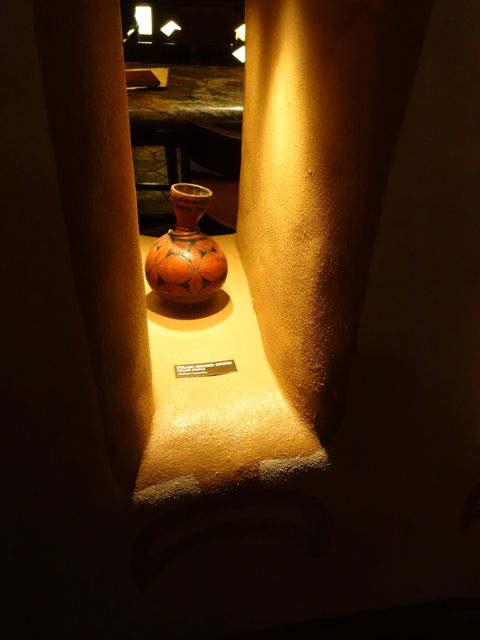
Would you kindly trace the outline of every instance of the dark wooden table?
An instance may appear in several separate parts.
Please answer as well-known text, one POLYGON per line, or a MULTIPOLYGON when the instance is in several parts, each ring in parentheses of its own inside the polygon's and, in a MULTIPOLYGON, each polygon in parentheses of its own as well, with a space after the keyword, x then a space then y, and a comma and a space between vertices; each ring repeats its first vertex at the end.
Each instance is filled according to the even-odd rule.
MULTIPOLYGON (((182 179, 188 179, 190 163, 187 150, 189 124, 192 120, 225 125, 242 122, 243 116, 243 89, 244 67, 169 65, 168 87, 164 88, 142 89, 128 89, 128 104, 132 146, 164 146, 165 151, 169 184, 179 181, 178 170, 177 151, 180 151, 182 179)), ((169 189, 168 185, 159 185, 155 183, 137 183, 137 189, 169 189)), ((153 68, 160 65, 127 63, 126 68, 153 68)))
MULTIPOLYGON (((187 130, 189 120, 202 120, 219 124, 223 122, 240 122, 243 116, 243 89, 244 67, 194 66, 170 66, 168 84, 165 89, 132 89, 128 91, 129 116, 132 135, 145 135, 158 129, 183 132, 187 130)), ((128 67, 153 67, 147 64, 138 65, 129 62, 128 67)))

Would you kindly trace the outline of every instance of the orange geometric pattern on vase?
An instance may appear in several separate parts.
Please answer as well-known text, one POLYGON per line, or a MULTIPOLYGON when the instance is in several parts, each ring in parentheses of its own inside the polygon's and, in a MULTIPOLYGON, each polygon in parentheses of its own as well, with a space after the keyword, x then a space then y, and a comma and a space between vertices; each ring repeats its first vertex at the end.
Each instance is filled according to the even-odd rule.
POLYGON ((174 230, 170 230, 154 243, 147 256, 145 266, 146 278, 152 289, 164 300, 182 304, 191 304, 205 301, 221 288, 226 278, 228 269, 226 257, 219 245, 209 236, 200 231, 197 225, 199 219, 208 208, 213 195, 211 190, 203 186, 187 183, 173 184, 170 191, 172 205, 177 221, 174 230))
POLYGON ((219 290, 225 281, 228 269, 227 261, 223 251, 213 239, 199 231, 195 231, 187 236, 183 234, 177 235, 174 231, 170 231, 155 242, 148 254, 145 267, 147 280, 152 289, 161 297, 167 301, 188 304, 204 301, 219 290))

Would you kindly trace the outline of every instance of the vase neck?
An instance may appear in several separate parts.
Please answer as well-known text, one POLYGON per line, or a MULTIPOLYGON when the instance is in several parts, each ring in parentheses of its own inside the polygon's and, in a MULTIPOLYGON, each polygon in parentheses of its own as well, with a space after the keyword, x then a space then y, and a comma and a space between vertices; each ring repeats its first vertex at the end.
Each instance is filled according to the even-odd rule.
POLYGON ((173 230, 174 235, 178 237, 178 236, 187 237, 197 235, 200 231, 198 225, 191 226, 187 227, 181 226, 177 223, 173 230))
POLYGON ((176 228, 179 230, 195 230, 197 227, 197 223, 205 211, 204 206, 200 207, 197 205, 185 206, 177 202, 175 202, 173 207, 176 218, 176 228))
POLYGON ((200 197, 194 194, 186 193, 187 194, 172 193, 171 196, 172 207, 176 217, 175 233, 178 235, 184 235, 198 231, 197 223, 208 207, 211 198, 200 197))

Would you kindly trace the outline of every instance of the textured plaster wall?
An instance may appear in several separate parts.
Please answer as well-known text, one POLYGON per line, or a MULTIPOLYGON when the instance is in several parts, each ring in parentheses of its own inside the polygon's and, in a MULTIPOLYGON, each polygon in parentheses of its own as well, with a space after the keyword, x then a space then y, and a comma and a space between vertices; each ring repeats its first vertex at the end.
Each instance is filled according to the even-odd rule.
POLYGON ((138 227, 130 143, 126 92, 123 80, 123 64, 118 2, 102 3, 102 11, 94 0, 70 4, 67 12, 57 0, 35 3, 36 26, 46 99, 48 123, 52 141, 75 281, 87 334, 109 447, 118 478, 125 487, 132 486, 153 410, 151 377, 142 271, 138 242, 138 227))
POLYGON ((357 532, 350 540, 356 556, 376 559, 369 563, 371 596, 379 600, 405 597, 432 598, 480 594, 480 508, 480 405, 479 400, 480 366, 480 251, 480 192, 478 188, 478 169, 480 165, 480 90, 478 80, 480 53, 480 4, 467 0, 456 2, 445 0, 435 3, 415 83, 390 174, 361 322, 344 422, 329 452, 348 493, 334 497, 342 528, 357 532))
POLYGON ((321 438, 326 439, 336 421, 365 283, 383 192, 395 141, 423 35, 430 2, 323 0, 263 0, 247 2, 248 57, 246 67, 245 118, 243 137, 241 190, 238 231, 238 245, 246 268, 268 358, 288 398, 305 418, 317 425, 321 438))
MULTIPOLYGON (((477 2, 444 0, 434 4, 418 68, 390 170, 359 329, 358 343, 353 361, 344 419, 327 448, 330 466, 325 473, 299 477, 292 474, 282 483, 315 497, 328 509, 331 540, 318 559, 284 554, 278 573, 277 616, 300 618, 418 602, 480 596, 479 572, 480 498, 479 364, 480 278, 480 193, 478 189, 480 92, 478 82, 480 8, 477 2), (286 584, 294 584, 296 597, 284 597, 286 584)), ((264 175, 261 171, 250 177, 248 166, 258 167, 259 158, 250 158, 254 135, 247 130, 244 180, 250 183, 264 175)), ((277 197, 264 202, 275 213, 278 199, 283 197, 279 189, 277 197)), ((256 211, 244 202, 243 214, 254 216, 256 211)), ((281 181, 272 165, 270 179, 281 181)), ((287 304, 282 317, 291 322, 287 304)), ((268 300, 271 313, 275 291, 268 300)))
MULTIPOLYGON (((121 637, 135 608, 134 599, 124 591, 121 506, 124 502, 113 476, 105 440, 106 412, 99 399, 99 366, 93 357, 92 323, 103 302, 96 296, 88 318, 85 309, 85 293, 79 295, 79 262, 101 281, 106 255, 82 255, 71 246, 84 235, 71 231, 69 217, 76 218, 76 230, 93 215, 99 222, 91 222, 92 234, 105 241, 105 252, 120 241, 102 235, 115 224, 127 224, 127 204, 114 199, 116 210, 110 212, 109 197, 115 198, 111 178, 102 195, 97 176, 97 156, 122 155, 115 146, 110 151, 93 148, 88 166, 85 162, 89 136, 99 136, 99 117, 108 136, 110 112, 115 106, 99 87, 95 93, 97 114, 87 129, 85 123, 89 92, 72 61, 69 43, 74 35, 67 23, 87 3, 55 3, 65 16, 62 24, 52 19, 51 41, 42 50, 54 45, 57 30, 65 37, 56 46, 52 68, 58 85, 54 95, 70 105, 68 127, 52 104, 44 99, 48 78, 42 75, 32 2, 1 3, 0 22, 4 27, 0 43, 0 67, 3 87, 0 103, 0 135, 2 149, 0 168, 2 267, 1 271, 2 309, 0 320, 2 337, 1 420, 2 523, 1 532, 3 591, 1 604, 3 625, 14 638, 30 638, 45 634, 52 638, 121 637)), ((113 392, 121 404, 125 383, 118 359, 112 354, 110 400, 113 392)), ((117 3, 101 3, 115 26, 118 22, 117 3)), ((107 287, 108 277, 103 284, 113 311, 118 289, 107 287)), ((110 328, 119 341, 126 324, 122 318, 110 328)), ((133 300, 122 294, 122 317, 133 300)), ((124 159, 117 165, 121 176, 126 173, 124 159)))

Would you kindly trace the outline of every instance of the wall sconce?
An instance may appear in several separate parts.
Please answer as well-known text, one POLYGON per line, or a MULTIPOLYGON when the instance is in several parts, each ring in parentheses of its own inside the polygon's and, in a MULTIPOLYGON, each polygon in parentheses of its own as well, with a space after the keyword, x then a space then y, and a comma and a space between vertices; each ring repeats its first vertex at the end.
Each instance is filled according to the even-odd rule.
MULTIPOLYGON (((241 45, 241 46, 235 49, 232 53, 233 56, 237 58, 240 62, 245 63, 246 53, 246 49, 245 45, 241 45)), ((235 39, 245 42, 246 36, 246 25, 242 24, 235 29, 235 39)))
POLYGON ((235 36, 237 40, 242 40, 240 41, 245 42, 246 30, 246 26, 244 23, 235 29, 235 36))
POLYGON ((177 30, 181 30, 181 26, 176 23, 175 21, 171 20, 165 24, 161 27, 160 26, 160 31, 166 35, 168 37, 169 37, 177 30))

